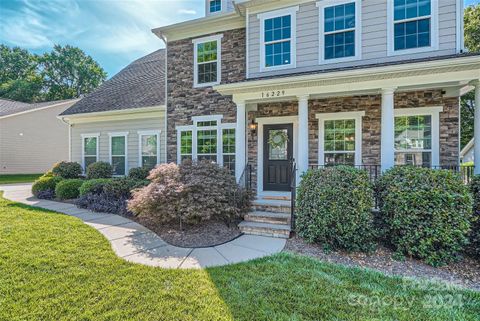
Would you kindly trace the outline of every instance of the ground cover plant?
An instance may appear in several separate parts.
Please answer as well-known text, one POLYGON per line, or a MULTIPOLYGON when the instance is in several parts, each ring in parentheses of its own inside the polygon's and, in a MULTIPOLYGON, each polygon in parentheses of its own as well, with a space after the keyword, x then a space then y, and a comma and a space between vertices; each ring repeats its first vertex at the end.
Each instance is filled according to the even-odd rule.
POLYGON ((379 273, 324 263, 317 260, 285 253, 241 264, 203 270, 168 270, 128 263, 114 254, 108 241, 100 234, 76 218, 0 199, 0 306, 0 320, 170 320, 373 320, 475 320, 480 314, 480 293, 446 286, 444 284, 421 282, 395 277, 387 277, 379 273))
POLYGON ((33 182, 39 178, 43 174, 4 174, 0 175, 0 185, 5 184, 29 183, 33 182))

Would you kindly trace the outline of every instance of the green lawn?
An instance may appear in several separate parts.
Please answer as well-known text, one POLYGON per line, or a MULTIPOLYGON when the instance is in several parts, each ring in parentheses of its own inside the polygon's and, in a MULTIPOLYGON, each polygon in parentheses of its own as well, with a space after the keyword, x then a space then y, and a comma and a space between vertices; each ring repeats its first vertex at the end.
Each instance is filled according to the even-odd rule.
POLYGON ((480 293, 442 287, 437 284, 423 284, 404 279, 387 277, 377 273, 322 263, 317 260, 285 253, 243 264, 204 270, 167 270, 128 263, 114 255, 108 242, 100 233, 85 225, 78 219, 0 199, 0 320, 242 320, 477 320, 480 313, 480 293))
POLYGON ((0 185, 3 184, 24 183, 29 183, 34 181, 39 177, 43 175, 41 174, 8 174, 4 175, 0 175, 0 185))

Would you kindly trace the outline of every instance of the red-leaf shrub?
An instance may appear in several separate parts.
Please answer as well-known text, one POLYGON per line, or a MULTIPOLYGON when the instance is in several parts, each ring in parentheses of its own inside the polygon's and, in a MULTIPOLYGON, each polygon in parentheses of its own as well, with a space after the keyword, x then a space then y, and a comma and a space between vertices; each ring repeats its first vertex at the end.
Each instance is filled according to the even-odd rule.
POLYGON ((248 193, 237 185, 235 179, 228 170, 212 163, 203 161, 195 163, 188 162, 178 165, 172 163, 158 166, 150 172, 148 179, 152 182, 147 186, 132 193, 132 198, 128 203, 128 209, 136 215, 150 218, 159 223, 168 222, 176 220, 192 224, 202 221, 213 220, 222 220, 228 222, 240 217, 250 205, 250 201, 248 193))

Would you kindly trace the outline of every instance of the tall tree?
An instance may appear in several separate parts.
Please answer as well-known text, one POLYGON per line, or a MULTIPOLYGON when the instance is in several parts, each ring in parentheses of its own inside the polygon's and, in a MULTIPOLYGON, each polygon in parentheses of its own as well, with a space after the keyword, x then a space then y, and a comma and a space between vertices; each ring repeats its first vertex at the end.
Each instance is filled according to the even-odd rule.
POLYGON ((17 47, 13 48, 10 48, 4 45, 0 45, 0 97, 26 102, 34 102, 41 99, 41 93, 43 85, 43 81, 41 77, 38 73, 38 57, 29 53, 28 51, 17 47))
MULTIPOLYGON (((465 9, 464 20, 465 47, 470 52, 480 52, 480 4, 470 6, 465 9)), ((474 92, 470 92, 461 98, 461 143, 462 149, 473 137, 474 113, 475 106, 474 105, 474 92)))
POLYGON ((106 73, 94 59, 84 53, 81 49, 67 45, 63 47, 59 45, 55 45, 52 53, 46 53, 40 58, 41 74, 43 76, 45 85, 48 90, 45 96, 46 100, 57 100, 73 98, 77 98, 84 94, 94 91, 107 77, 106 73))

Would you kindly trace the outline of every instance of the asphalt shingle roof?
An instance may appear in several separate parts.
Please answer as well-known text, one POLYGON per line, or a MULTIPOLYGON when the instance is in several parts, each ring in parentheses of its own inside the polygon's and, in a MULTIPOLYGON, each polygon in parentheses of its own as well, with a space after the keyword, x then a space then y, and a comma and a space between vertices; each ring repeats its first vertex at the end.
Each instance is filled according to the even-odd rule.
POLYGON ((70 101, 72 100, 62 100, 46 102, 38 103, 33 103, 33 104, 21 102, 5 99, 0 98, 0 117, 7 116, 19 113, 36 109, 53 105, 61 104, 61 103, 70 101))
POLYGON ((109 80, 104 83, 94 92, 85 97, 71 107, 64 111, 61 115, 67 115, 129 109, 164 105, 165 101, 165 50, 161 49, 156 51, 133 62, 122 70, 109 80))

